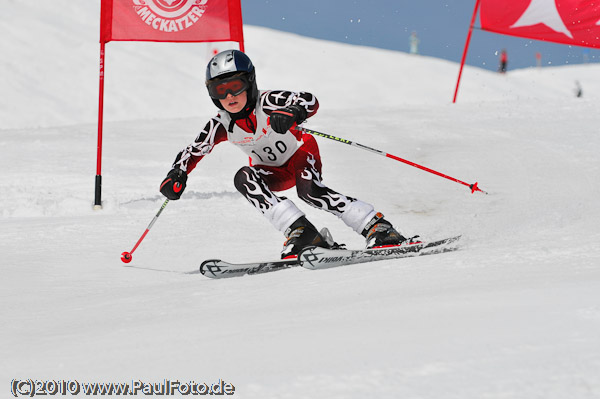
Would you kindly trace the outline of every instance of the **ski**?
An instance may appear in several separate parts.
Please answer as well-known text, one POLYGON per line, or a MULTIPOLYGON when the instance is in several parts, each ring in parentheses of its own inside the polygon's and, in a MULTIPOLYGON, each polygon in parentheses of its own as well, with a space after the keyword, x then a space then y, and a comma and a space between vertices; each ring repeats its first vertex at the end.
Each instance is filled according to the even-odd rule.
POLYGON ((237 277, 248 275, 262 274, 291 268, 299 266, 314 270, 353 264, 371 262, 375 261, 433 254, 451 251, 458 249, 453 243, 459 240, 461 236, 457 236, 426 243, 422 242, 382 248, 357 250, 339 249, 326 249, 318 247, 310 247, 302 251, 298 259, 291 259, 257 262, 241 263, 237 264, 215 259, 207 260, 202 263, 199 270, 202 275, 214 279, 237 277))
POLYGON ((260 274, 282 270, 300 265, 297 259, 291 259, 260 262, 255 262, 239 264, 235 264, 216 259, 203 261, 199 269, 201 274, 207 277, 215 279, 235 277, 246 275, 260 274))
POLYGON ((354 264, 393 259, 426 255, 453 251, 459 249, 455 244, 461 237, 461 235, 430 242, 421 242, 396 246, 371 249, 356 250, 340 249, 328 249, 316 247, 310 247, 303 250, 299 256, 299 264, 304 267, 312 270, 323 269, 354 264))

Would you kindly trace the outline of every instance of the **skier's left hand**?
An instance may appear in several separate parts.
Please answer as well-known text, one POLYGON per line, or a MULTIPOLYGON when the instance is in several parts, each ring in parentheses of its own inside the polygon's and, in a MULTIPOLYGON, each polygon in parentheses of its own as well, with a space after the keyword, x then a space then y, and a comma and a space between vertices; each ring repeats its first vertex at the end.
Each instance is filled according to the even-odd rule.
POLYGON ((284 108, 278 109, 272 112, 270 116, 270 123, 273 130, 278 133, 283 134, 287 132, 294 124, 300 124, 306 119, 307 113, 305 108, 299 105, 295 104, 284 108))
POLYGON ((166 197, 170 200, 178 200, 181 196, 185 189, 188 176, 185 172, 180 169, 172 169, 167 175, 161 184, 160 188, 160 192, 166 197))

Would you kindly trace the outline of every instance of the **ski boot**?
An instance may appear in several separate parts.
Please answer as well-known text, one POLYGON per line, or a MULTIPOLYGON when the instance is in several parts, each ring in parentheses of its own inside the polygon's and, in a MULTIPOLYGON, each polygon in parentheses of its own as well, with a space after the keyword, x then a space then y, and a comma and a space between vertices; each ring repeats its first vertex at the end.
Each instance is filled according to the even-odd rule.
POLYGON ((396 229, 394 229, 391 223, 384 219, 382 214, 378 212, 367 225, 361 234, 366 238, 366 248, 369 249, 380 247, 392 246, 396 246, 406 242, 411 243, 415 243, 414 239, 418 239, 418 236, 408 239, 400 234, 396 229))
POLYGON ((307 220, 304 215, 297 220, 286 230, 285 234, 287 238, 284 243, 284 247, 281 253, 281 258, 284 259, 295 258, 305 247, 312 246, 327 248, 331 247, 326 237, 317 231, 314 225, 307 220))

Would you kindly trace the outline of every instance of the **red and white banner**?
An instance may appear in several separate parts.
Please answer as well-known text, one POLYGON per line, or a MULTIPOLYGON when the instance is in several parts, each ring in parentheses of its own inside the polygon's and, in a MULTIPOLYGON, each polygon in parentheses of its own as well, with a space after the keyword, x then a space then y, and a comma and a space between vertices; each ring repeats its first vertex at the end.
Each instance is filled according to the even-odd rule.
POLYGON ((229 41, 243 42, 242 19, 240 0, 101 0, 101 23, 100 42, 108 42, 112 40, 123 41, 191 42, 206 42, 229 41))
POLYGON ((94 209, 102 209, 101 192, 102 178, 101 174, 102 158, 103 123, 104 83, 105 49, 106 42, 114 41, 194 42, 238 42, 240 50, 244 51, 241 0, 101 0, 100 41, 99 102, 97 160, 94 209))
POLYGON ((579 46, 600 48, 600 0, 481 0, 480 19, 482 29, 488 31, 515 36, 579 46))

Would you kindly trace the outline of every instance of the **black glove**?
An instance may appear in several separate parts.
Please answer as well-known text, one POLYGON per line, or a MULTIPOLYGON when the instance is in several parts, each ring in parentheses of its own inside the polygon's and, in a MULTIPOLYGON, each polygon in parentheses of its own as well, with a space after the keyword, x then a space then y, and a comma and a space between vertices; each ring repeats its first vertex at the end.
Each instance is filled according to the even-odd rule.
POLYGON ((166 197, 170 200, 178 200, 181 196, 186 186, 186 182, 188 177, 186 173, 180 169, 172 169, 167 175, 161 184, 160 188, 160 192, 166 197))
POLYGON ((283 134, 287 132, 294 124, 294 123, 299 124, 305 120, 307 116, 307 112, 305 108, 299 105, 292 105, 285 108, 278 109, 272 112, 270 116, 270 124, 273 130, 278 133, 283 134))

